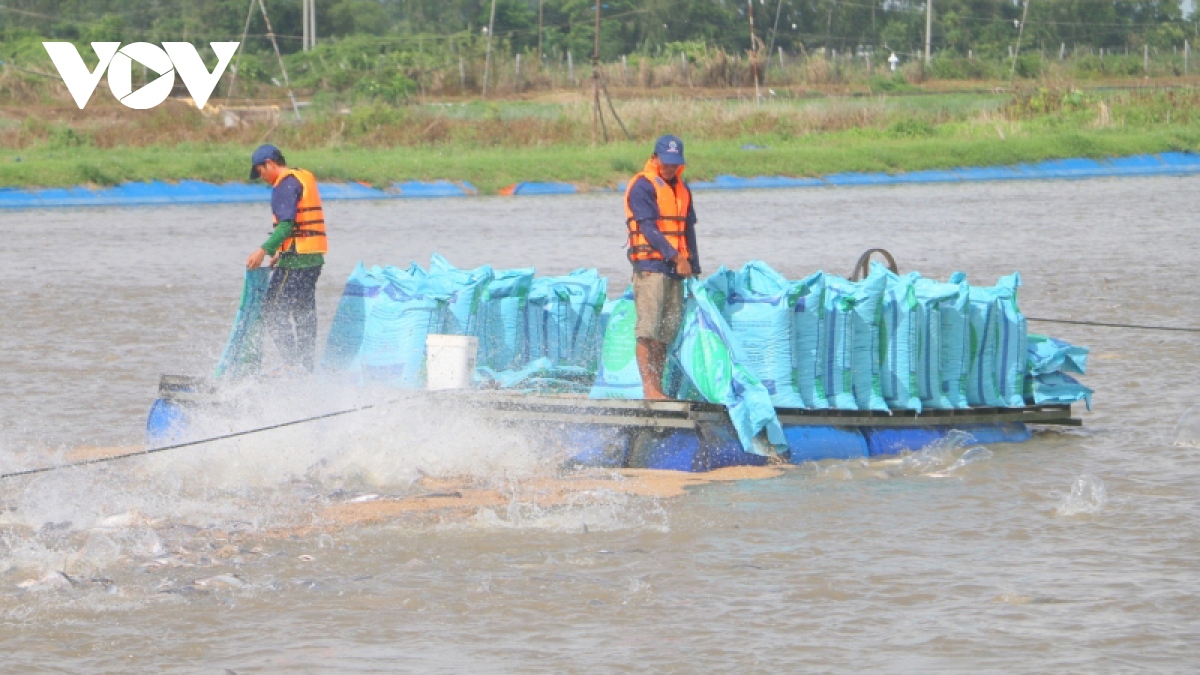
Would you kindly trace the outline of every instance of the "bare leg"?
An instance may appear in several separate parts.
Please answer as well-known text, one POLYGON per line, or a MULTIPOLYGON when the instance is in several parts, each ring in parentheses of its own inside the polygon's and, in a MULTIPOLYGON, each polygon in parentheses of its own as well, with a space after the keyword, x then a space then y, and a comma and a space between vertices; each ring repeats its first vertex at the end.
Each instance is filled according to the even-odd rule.
POLYGON ((646 338, 637 338, 636 356, 643 386, 644 398, 648 400, 669 400, 661 389, 662 371, 665 361, 666 344, 646 338))

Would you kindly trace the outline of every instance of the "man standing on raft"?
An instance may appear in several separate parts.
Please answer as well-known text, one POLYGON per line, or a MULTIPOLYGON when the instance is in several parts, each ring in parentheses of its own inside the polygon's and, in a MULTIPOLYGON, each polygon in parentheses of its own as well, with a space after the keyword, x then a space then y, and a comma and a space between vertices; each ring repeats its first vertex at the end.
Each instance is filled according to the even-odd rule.
POLYGON ((661 384, 668 347, 674 340, 682 320, 684 297, 683 279, 701 274, 695 231, 696 217, 689 189, 681 179, 685 164, 683 142, 672 134, 658 138, 653 154, 642 171, 630 181, 625 198, 628 233, 628 257, 633 267, 633 286, 636 310, 636 356, 643 385, 644 399, 666 400, 661 384))
POLYGON ((271 202, 275 225, 274 230, 263 245, 249 256, 246 265, 248 269, 257 269, 269 255, 273 269, 263 307, 263 316, 286 364, 303 368, 310 372, 314 371, 317 328, 315 289, 328 250, 323 211, 315 177, 307 170, 289 168, 277 147, 267 144, 256 149, 252 157, 251 180, 260 178, 273 187, 271 202))

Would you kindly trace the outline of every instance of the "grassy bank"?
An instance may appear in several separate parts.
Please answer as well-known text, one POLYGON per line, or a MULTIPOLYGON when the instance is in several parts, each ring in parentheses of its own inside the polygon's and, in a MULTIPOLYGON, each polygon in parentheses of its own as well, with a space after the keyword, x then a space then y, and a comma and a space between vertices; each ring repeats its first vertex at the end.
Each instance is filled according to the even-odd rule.
MULTIPOLYGON (((689 146, 688 179, 710 179, 719 174, 813 176, 852 171, 900 171, 1009 164, 1055 158, 1086 157, 1096 158, 1192 149, 1200 142, 1200 133, 1187 128, 1133 132, 1069 132, 1003 139, 998 137, 893 139, 868 134, 842 133, 816 138, 786 139, 748 136, 746 143, 760 144, 763 149, 745 150, 741 141, 696 141, 689 146)), ((562 146, 517 149, 495 148, 312 149, 288 153, 290 163, 312 169, 324 180, 361 181, 382 187, 399 180, 466 180, 487 194, 518 181, 562 181, 587 186, 614 186, 640 168, 648 152, 644 144, 624 143, 598 147, 562 146)), ((0 166, 0 184, 7 186, 33 186, 108 185, 128 181, 201 179, 214 182, 245 181, 249 150, 243 146, 151 148, 77 149, 69 152, 36 149, 0 166)))
POLYGON ((989 95, 776 103, 761 108, 738 102, 629 102, 618 104, 635 140, 591 146, 588 111, 576 103, 354 111, 350 114, 315 116, 302 123, 225 128, 195 116, 156 115, 23 120, 0 128, 0 186, 110 185, 126 181, 199 179, 216 182, 245 181, 249 151, 264 138, 281 145, 292 164, 312 169, 324 180, 361 181, 381 187, 400 180, 466 180, 487 194, 518 181, 564 181, 592 187, 614 186, 642 166, 654 135, 666 129, 688 140, 689 179, 708 179, 720 174, 814 176, 847 171, 898 171, 1010 164, 1056 158, 1113 156, 1200 149, 1200 99, 1195 92, 1147 92, 1092 98, 1078 93, 1037 90, 1013 97, 989 95))

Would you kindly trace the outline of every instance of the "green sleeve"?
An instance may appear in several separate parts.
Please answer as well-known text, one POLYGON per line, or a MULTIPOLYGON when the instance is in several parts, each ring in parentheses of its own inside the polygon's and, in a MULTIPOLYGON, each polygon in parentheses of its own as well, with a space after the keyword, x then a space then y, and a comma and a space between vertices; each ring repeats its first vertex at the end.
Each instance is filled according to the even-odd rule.
POLYGON ((290 236, 295 222, 291 220, 285 220, 280 222, 264 244, 260 247, 269 255, 275 255, 283 241, 290 236))

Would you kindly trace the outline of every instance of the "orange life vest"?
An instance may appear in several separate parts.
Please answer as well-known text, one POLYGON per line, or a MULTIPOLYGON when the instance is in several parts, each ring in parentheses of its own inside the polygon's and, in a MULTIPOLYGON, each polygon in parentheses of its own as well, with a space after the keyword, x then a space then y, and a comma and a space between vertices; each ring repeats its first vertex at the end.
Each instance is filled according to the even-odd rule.
MULTIPOLYGON (((299 168, 283 170, 273 185, 277 185, 288 176, 294 176, 301 184, 302 190, 291 236, 282 242, 279 250, 285 253, 304 254, 326 254, 328 250, 323 210, 315 177, 311 172, 299 168)), ((277 216, 274 223, 278 224, 277 216)))
POLYGON ((630 261, 663 260, 663 256, 652 246, 642 233, 629 204, 629 195, 638 179, 643 177, 647 179, 655 189, 659 214, 657 226, 669 244, 682 254, 690 257, 686 237, 686 228, 691 196, 682 179, 683 167, 678 171, 674 188, 659 175, 658 161, 652 157, 647 163, 642 172, 634 176, 627 188, 625 198, 626 221, 628 230, 628 249, 627 254, 630 261))

